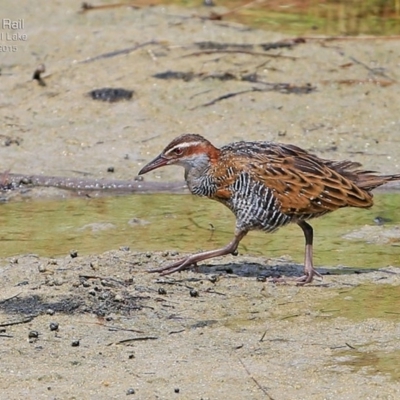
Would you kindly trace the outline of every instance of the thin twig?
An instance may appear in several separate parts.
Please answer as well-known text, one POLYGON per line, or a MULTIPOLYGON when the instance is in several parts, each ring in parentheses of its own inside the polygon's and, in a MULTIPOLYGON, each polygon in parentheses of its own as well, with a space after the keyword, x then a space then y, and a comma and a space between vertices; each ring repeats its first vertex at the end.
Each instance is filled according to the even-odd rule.
POLYGON ((364 63, 356 59, 356 58, 352 56, 348 57, 355 63, 362 66, 366 69, 372 74, 381 76, 391 81, 396 82, 395 79, 392 78, 386 75, 382 70, 383 69, 372 68, 367 65, 364 63))
POLYGON ((261 89, 251 88, 253 89, 247 89, 242 91, 236 92, 231 92, 223 95, 213 100, 203 104, 191 108, 188 110, 194 110, 201 107, 207 107, 213 105, 218 102, 229 98, 234 97, 241 94, 257 91, 261 91, 261 89))
POLYGON ((370 84, 377 85, 383 87, 392 86, 396 82, 393 80, 389 80, 367 79, 340 79, 338 80, 322 80, 321 83, 326 85, 327 84, 334 84, 349 85, 370 84))
POLYGON ((239 53, 240 54, 244 54, 256 56, 262 56, 274 58, 284 58, 286 59, 297 60, 298 58, 299 57, 287 56, 279 54, 271 54, 263 52, 259 52, 247 50, 236 50, 232 49, 232 50, 228 49, 222 50, 224 49, 218 49, 216 50, 204 50, 198 51, 185 55, 184 55, 179 58, 184 58, 206 54, 218 54, 222 53, 235 54, 239 53))
POLYGON ((241 364, 245 370, 248 375, 262 392, 271 400, 273 400, 275 399, 271 396, 269 394, 265 388, 254 378, 242 360, 238 357, 238 359, 241 364))
POLYGON ((109 331, 126 331, 136 333, 141 333, 139 334, 145 333, 142 331, 133 329, 121 328, 122 327, 109 326, 105 325, 106 329, 107 327, 109 331))
POLYGON ((400 35, 395 35, 391 36, 330 36, 332 37, 305 36, 300 38, 305 40, 305 41, 309 40, 318 41, 362 41, 379 40, 377 41, 386 40, 400 40, 400 35))
POLYGON ((110 9, 122 7, 129 7, 137 9, 144 7, 144 6, 133 3, 119 3, 100 5, 93 5, 89 3, 85 2, 83 2, 81 6, 80 14, 88 11, 97 10, 110 9))
POLYGON ((157 337, 151 336, 147 336, 145 337, 140 337, 130 338, 122 340, 115 342, 109 343, 107 346, 123 344, 134 341, 141 341, 152 340, 156 340, 159 338, 157 337))
POLYGON ((135 46, 123 49, 101 54, 97 56, 95 56, 85 60, 79 61, 78 64, 87 63, 99 60, 100 59, 110 58, 121 55, 130 53, 146 46, 157 44, 160 44, 160 42, 155 40, 151 40, 135 46))
POLYGON ((182 330, 172 331, 171 331, 168 333, 169 335, 173 334, 177 334, 185 331, 187 329, 180 329, 182 330))
POLYGON ((1 323, 0 322, 0 327, 4 327, 9 326, 21 324, 30 322, 37 316, 31 316, 33 315, 25 317, 20 320, 12 321, 1 323))

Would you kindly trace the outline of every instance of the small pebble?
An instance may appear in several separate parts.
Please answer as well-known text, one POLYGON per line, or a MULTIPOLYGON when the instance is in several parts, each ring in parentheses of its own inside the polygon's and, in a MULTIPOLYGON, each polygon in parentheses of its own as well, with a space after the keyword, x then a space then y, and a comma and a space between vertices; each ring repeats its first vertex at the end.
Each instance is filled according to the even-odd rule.
POLYGON ((96 291, 93 289, 92 289, 88 291, 88 294, 92 296, 95 296, 96 295, 96 291))
POLYGON ((168 251, 164 251, 164 253, 163 251, 161 255, 164 257, 166 257, 170 254, 169 253, 168 251))
POLYGON ((59 328, 59 324, 56 322, 51 322, 49 326, 51 331, 58 331, 59 328))
POLYGON ((99 263, 95 261, 94 262, 90 262, 90 266, 93 270, 97 270, 99 266, 99 263))
POLYGON ((209 7, 214 7, 215 5, 214 1, 212 0, 203 0, 203 5, 209 7))
POLYGON ((134 359, 134 354, 130 354, 128 357, 128 359, 134 359))
POLYGON ((117 294, 116 296, 115 294, 114 301, 120 302, 123 301, 123 297, 121 295, 117 294))
POLYGON ((103 293, 100 293, 98 297, 99 300, 106 300, 108 296, 107 295, 104 291, 103 293))
POLYGON ((193 297, 198 297, 199 295, 198 291, 195 289, 191 289, 190 292, 190 296, 193 297))
POLYGON ((38 331, 30 331, 28 335, 29 338, 31 339, 35 339, 39 337, 39 335, 38 331))
POLYGON ((116 172, 115 171, 115 168, 112 166, 111 166, 107 168, 107 172, 112 173, 116 172))
POLYGON ((152 253, 150 252, 148 252, 144 255, 148 258, 151 258, 152 257, 152 253))
POLYGON ((126 395, 130 395, 135 394, 135 390, 133 388, 129 388, 126 393, 126 395))
POLYGON ((158 294, 162 295, 166 295, 167 294, 167 290, 166 292, 165 288, 161 287, 159 288, 158 289, 158 294))
POLYGON ((61 278, 58 277, 54 279, 54 285, 57 286, 62 286, 64 284, 64 280, 61 278))
POLYGON ((177 251, 171 251, 170 254, 171 256, 175 256, 179 255, 179 252, 177 251))
POLYGON ((136 181, 139 181, 140 182, 144 180, 144 177, 142 176, 137 176, 133 179, 136 181))
POLYGON ((2 328, 4 327, 0 328, 0 333, 5 333, 6 332, 6 328, 2 328))
POLYGON ((75 258, 78 257, 78 251, 76 250, 71 250, 70 252, 70 256, 71 258, 75 258))
POLYGON ((260 282, 265 282, 267 278, 265 277, 267 276, 261 275, 260 275, 256 277, 256 280, 260 282))
POLYGON ((130 251, 130 247, 128 246, 122 246, 118 249, 121 251, 128 252, 130 251))
POLYGON ((174 391, 175 393, 179 393, 180 391, 180 389, 179 388, 175 388, 174 391))
POLYGON ((210 275, 208 278, 209 281, 213 283, 216 283, 218 279, 218 276, 216 275, 210 275))
POLYGON ((73 342, 72 340, 71 346, 74 347, 79 347, 80 345, 80 341, 78 340, 74 340, 73 342))
POLYGON ((47 314, 51 316, 55 314, 55 310, 49 308, 49 309, 46 310, 46 314, 47 314))
POLYGON ((91 285, 89 281, 88 280, 84 280, 82 283, 82 286, 87 288, 88 287, 92 286, 91 285))
POLYGON ((44 264, 40 264, 38 267, 38 271, 41 273, 46 272, 46 270, 47 270, 45 265, 44 264))

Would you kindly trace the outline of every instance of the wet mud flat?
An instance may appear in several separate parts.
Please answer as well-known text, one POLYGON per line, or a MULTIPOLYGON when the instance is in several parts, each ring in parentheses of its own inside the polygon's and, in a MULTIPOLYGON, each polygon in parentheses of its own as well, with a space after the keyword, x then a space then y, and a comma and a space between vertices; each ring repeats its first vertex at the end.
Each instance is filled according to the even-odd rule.
POLYGON ((389 267, 374 271, 358 271, 332 268, 320 269, 325 279, 307 287, 274 284, 264 280, 267 275, 284 274, 289 278, 300 274, 303 266, 293 263, 289 258, 271 259, 241 255, 215 259, 210 266, 201 266, 199 270, 161 277, 145 271, 181 256, 175 253, 136 253, 122 249, 98 255, 81 257, 74 254, 54 259, 25 255, 1 261, 0 274, 3 288, 0 300, 0 335, 2 390, 3 398, 20 398, 24 396, 39 398, 122 398, 129 394, 137 398, 234 399, 349 398, 397 398, 399 389, 399 297, 400 268, 389 267))
MULTIPOLYGON (((0 159, 1 183, 7 184, 7 173, 24 176, 62 177, 55 186, 70 182, 133 181, 138 171, 174 137, 184 132, 201 133, 219 146, 235 140, 270 140, 293 143, 326 158, 349 159, 381 173, 398 173, 400 168, 398 58, 393 41, 382 39, 356 40, 297 39, 280 33, 256 30, 237 24, 193 17, 193 11, 172 7, 91 11, 82 15, 75 1, 49 2, 39 7, 28 1, 4 2, 4 13, 12 19, 24 18, 28 40, 15 44, 19 51, 2 53, 0 107, 1 132, 0 159), (119 101, 110 101, 108 96, 120 93, 118 88, 132 93, 119 101), (32 80, 38 64, 46 65, 45 71, 32 80)), ((271 275, 300 276, 301 266, 286 257, 272 259, 247 255, 212 260, 213 266, 166 277, 148 274, 146 270, 180 256, 171 251, 135 253, 124 249, 88 256, 40 257, 30 253, 0 260, 0 396, 8 399, 31 398, 101 398, 264 399, 353 399, 368 398, 395 399, 399 397, 399 271, 398 266, 379 265, 374 271, 340 269, 329 266, 320 269, 325 280, 303 288, 290 285, 276 285, 264 280, 271 275)), ((182 170, 173 168, 153 172, 145 182, 182 182, 182 170)), ((55 196, 54 190, 32 190, 33 197, 55 196)))

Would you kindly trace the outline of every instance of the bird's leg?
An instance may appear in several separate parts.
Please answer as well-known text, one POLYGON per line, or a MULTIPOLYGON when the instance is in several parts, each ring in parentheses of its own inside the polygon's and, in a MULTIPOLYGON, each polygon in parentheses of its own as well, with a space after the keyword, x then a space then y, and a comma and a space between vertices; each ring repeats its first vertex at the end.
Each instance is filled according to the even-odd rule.
POLYGON ((246 231, 237 230, 233 239, 230 243, 223 247, 219 249, 203 252, 191 255, 185 258, 163 267, 158 268, 149 270, 148 272, 158 272, 162 274, 160 275, 165 275, 180 271, 187 269, 201 261, 216 257, 234 253, 236 250, 241 240, 247 233, 246 231))
POLYGON ((297 222, 303 231, 305 238, 305 250, 304 271, 304 275, 296 279, 299 285, 303 285, 312 282, 314 276, 318 276, 322 278, 322 275, 315 270, 313 266, 313 229, 306 221, 297 222))

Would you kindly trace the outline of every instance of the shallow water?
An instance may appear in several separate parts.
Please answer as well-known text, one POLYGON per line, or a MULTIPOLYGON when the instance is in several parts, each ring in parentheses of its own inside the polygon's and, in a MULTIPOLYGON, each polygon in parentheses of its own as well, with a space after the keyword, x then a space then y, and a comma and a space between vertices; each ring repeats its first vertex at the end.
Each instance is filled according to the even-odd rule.
MULTIPOLYGON (((60 256, 75 248, 81 255, 101 252, 125 246, 137 251, 161 251, 173 249, 184 252, 212 249, 224 245, 232 238, 235 220, 230 211, 216 202, 187 195, 152 194, 89 199, 85 198, 76 198, 59 201, 42 200, 2 204, 0 216, 1 231, 0 252, 3 257, 27 253, 33 253, 44 256, 60 256)), ((400 217, 395 207, 400 203, 400 194, 394 193, 376 194, 374 207, 370 210, 344 209, 311 222, 315 233, 315 262, 317 266, 328 265, 341 265, 360 268, 374 268, 400 264, 400 239, 392 239, 384 244, 367 243, 369 239, 357 240, 343 239, 343 235, 368 225, 375 226, 374 218, 378 216, 390 220, 384 224, 388 229, 400 224, 400 217)), ((276 234, 265 234, 261 232, 250 232, 239 248, 240 253, 276 257, 287 255, 302 263, 304 242, 302 231, 295 225, 280 229, 276 234)))
MULTIPOLYGON (((250 26, 273 31, 282 31, 289 33, 301 35, 307 34, 322 35, 356 35, 363 34, 382 35, 399 34, 398 18, 400 14, 400 6, 398 2, 381 2, 372 0, 367 2, 342 0, 328 2, 314 1, 299 1, 289 2, 280 0, 252 2, 244 0, 220 0, 214 2, 219 6, 225 6, 227 11, 216 10, 222 14, 223 19, 233 20, 250 26)), ((181 6, 199 7, 199 2, 191 0, 168 0, 167 4, 177 4, 181 6)), ((165 4, 165 0, 156 2, 160 4, 165 4)))
POLYGON ((345 350, 338 355, 342 360, 335 365, 343 365, 349 367, 352 372, 363 369, 363 372, 369 375, 374 376, 381 374, 389 375, 393 380, 398 381, 400 378, 400 351, 384 352, 385 351, 365 352, 360 352, 356 350, 345 350))
POLYGON ((398 320, 400 319, 400 289, 398 286, 388 285, 365 284, 358 286, 346 290, 342 290, 334 300, 333 303, 331 299, 325 304, 317 306, 321 312, 328 313, 335 317, 343 317, 356 321, 360 321, 369 318, 380 318, 398 320))

